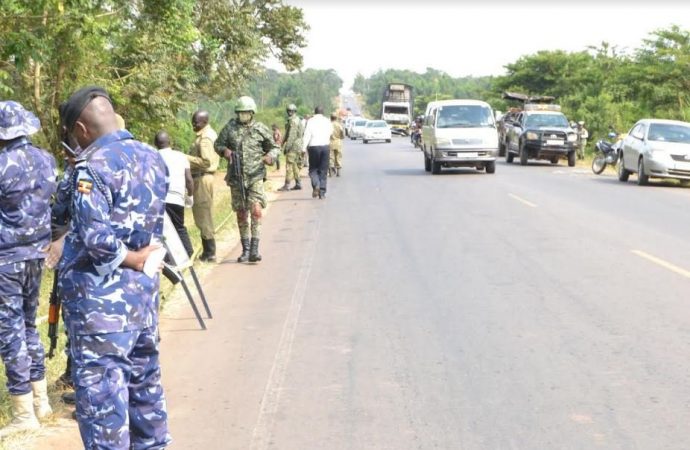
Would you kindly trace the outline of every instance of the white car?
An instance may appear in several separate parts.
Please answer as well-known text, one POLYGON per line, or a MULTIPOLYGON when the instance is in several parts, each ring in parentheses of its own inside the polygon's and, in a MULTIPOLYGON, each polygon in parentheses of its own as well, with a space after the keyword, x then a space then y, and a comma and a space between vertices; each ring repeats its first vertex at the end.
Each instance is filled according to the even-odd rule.
POLYGON ((349 135, 351 140, 355 140, 363 137, 363 131, 368 121, 365 119, 360 118, 352 122, 349 135))
POLYGON ((362 138, 364 145, 374 140, 382 140, 386 142, 390 143, 392 134, 391 130, 389 126, 385 121, 381 120, 371 120, 373 121, 368 121, 362 132, 362 138))

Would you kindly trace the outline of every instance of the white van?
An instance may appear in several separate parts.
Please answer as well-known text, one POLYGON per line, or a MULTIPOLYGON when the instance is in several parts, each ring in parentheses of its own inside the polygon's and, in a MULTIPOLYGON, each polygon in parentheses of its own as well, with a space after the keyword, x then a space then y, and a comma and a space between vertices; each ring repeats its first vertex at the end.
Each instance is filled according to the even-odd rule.
POLYGON ((429 102, 422 130, 422 136, 425 170, 436 174, 440 173, 442 167, 475 167, 479 170, 484 170, 488 173, 495 173, 496 159, 498 152, 498 135, 493 111, 488 103, 476 100, 457 99, 429 102))

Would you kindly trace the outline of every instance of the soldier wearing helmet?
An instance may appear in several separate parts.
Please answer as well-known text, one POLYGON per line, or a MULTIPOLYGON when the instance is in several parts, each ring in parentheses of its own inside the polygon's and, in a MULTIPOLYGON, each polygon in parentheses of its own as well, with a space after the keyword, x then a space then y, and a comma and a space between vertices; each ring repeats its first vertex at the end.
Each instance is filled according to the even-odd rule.
POLYGON ((285 191, 290 190, 290 183, 294 180, 295 184, 292 190, 301 190, 301 184, 300 174, 302 163, 302 155, 301 148, 303 132, 300 119, 296 113, 297 107, 293 104, 289 104, 286 109, 287 118, 286 123, 284 140, 282 149, 286 157, 286 176, 284 186, 278 190, 285 191))
POLYGON ((0 438, 19 431, 39 428, 38 418, 42 418, 52 413, 48 400, 43 347, 35 324, 43 263, 46 256, 45 249, 50 243, 51 232, 50 223, 51 219, 50 200, 57 187, 57 172, 55 160, 49 153, 32 145, 29 136, 40 129, 40 120, 16 101, 2 101, 0 105, 0 340, 0 355, 4 361, 7 385, 12 405, 12 421, 0 431, 0 438))
POLYGON ((243 96, 238 99, 235 109, 236 118, 230 120, 224 127, 215 143, 215 151, 228 160, 228 171, 225 179, 231 190, 232 208, 236 213, 242 248, 242 254, 236 261, 257 263, 262 260, 259 251, 262 211, 266 206, 266 198, 264 192, 263 181, 266 171, 265 165, 271 165, 278 155, 279 147, 275 142, 270 128, 264 124, 253 120, 257 107, 252 97, 243 96), (249 216, 251 212, 251 226, 249 216))

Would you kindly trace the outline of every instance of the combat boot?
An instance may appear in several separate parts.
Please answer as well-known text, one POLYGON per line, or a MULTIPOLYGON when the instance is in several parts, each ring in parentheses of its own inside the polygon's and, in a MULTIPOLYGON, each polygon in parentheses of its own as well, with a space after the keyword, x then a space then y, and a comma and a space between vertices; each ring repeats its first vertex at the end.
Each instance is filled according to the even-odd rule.
POLYGON ((341 168, 336 168, 336 176, 339 177, 340 177, 340 174, 341 168))
POLYGON ((279 191, 286 191, 290 190, 289 183, 285 183, 282 187, 277 190, 279 191))
POLYGON ((37 419, 33 408, 33 393, 31 392, 21 395, 10 395, 12 410, 12 419, 10 423, 0 430, 0 439, 17 432, 29 430, 35 430, 40 428, 40 424, 37 419))
POLYGON ((243 238, 242 240, 241 238, 242 250, 242 254, 237 258, 237 262, 240 263, 248 262, 250 257, 250 240, 247 238, 243 238))
POLYGON ((202 262, 215 262, 216 260, 215 251, 216 253, 215 243, 215 239, 202 239, 202 243, 203 251, 199 258, 202 262))
POLYGON ((47 389, 47 382, 45 378, 42 380, 31 383, 33 394, 33 406, 36 417, 40 419, 45 418, 53 412, 48 400, 47 389))
POLYGON ((253 263, 258 262, 262 260, 262 258, 258 251, 259 245, 259 239, 257 238, 251 238, 250 250, 249 257, 249 262, 253 263))
POLYGON ((296 181, 296 182, 295 186, 290 190, 301 190, 302 188, 300 181, 296 181))

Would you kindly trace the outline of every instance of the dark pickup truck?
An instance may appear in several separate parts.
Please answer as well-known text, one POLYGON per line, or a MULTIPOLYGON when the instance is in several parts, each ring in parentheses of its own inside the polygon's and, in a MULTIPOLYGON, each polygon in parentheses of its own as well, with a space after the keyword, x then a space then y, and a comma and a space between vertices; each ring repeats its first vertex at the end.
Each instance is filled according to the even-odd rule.
POLYGON ((561 159, 567 159, 569 167, 573 167, 576 163, 576 132, 571 128, 565 115, 561 113, 559 105, 533 104, 535 105, 526 104, 524 111, 518 114, 507 129, 506 146, 506 161, 510 164, 517 155, 521 165, 526 165, 529 159, 547 160, 556 165, 561 159))

